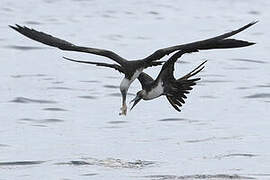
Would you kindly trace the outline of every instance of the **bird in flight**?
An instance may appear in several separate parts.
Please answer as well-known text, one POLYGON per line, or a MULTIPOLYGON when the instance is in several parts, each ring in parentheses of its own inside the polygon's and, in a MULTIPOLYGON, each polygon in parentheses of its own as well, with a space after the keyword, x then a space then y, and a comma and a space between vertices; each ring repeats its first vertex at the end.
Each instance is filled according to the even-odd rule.
POLYGON ((135 98, 130 102, 134 102, 131 108, 132 110, 141 99, 146 100, 151 100, 159 97, 165 95, 170 104, 174 107, 174 109, 180 112, 180 107, 185 103, 185 99, 187 98, 186 94, 189 94, 193 87, 191 87, 197 84, 195 83, 201 79, 199 78, 189 79, 194 76, 204 69, 204 65, 207 61, 202 62, 202 63, 190 72, 182 77, 177 79, 174 76, 174 67, 175 63, 183 54, 187 53, 196 52, 196 48, 195 50, 181 50, 172 55, 163 65, 155 81, 152 77, 145 73, 141 73, 138 79, 142 87, 142 90, 138 91, 135 98))
POLYGON ((74 51, 88 53, 106 57, 116 62, 121 68, 125 76, 121 82, 120 87, 120 91, 122 95, 122 101, 121 114, 126 115, 127 111, 126 98, 128 90, 131 84, 142 72, 146 68, 153 66, 161 65, 163 63, 158 61, 166 55, 168 55, 176 51, 190 49, 202 50, 209 49, 239 48, 249 46, 256 43, 246 41, 233 39, 228 38, 248 28, 256 23, 256 21, 248 24, 236 30, 211 38, 203 40, 185 44, 173 46, 156 50, 155 52, 144 58, 130 61, 120 56, 114 52, 109 50, 89 47, 78 46, 65 40, 55 37, 46 33, 31 29, 25 26, 15 25, 10 27, 23 35, 31 39, 47 45, 51 46, 67 51, 74 51), (215 44, 215 47, 212 45, 215 44), (219 42, 224 41, 221 43, 219 42))
MULTIPOLYGON (((178 58, 180 58, 183 54, 188 53, 195 52, 197 51, 192 49, 190 50, 181 50, 172 55, 163 65, 161 70, 159 74, 155 80, 148 74, 143 72, 139 75, 138 79, 142 87, 142 90, 138 91, 136 97, 129 103, 134 102, 132 108, 142 99, 147 100, 151 100, 159 97, 165 94, 169 102, 176 110, 180 112, 180 107, 186 102, 183 100, 187 98, 185 94, 189 94, 189 91, 193 89, 192 86, 196 85, 196 81, 200 81, 200 78, 189 79, 200 72, 204 67, 205 61, 186 75, 176 80, 173 74, 174 70, 174 65, 178 58)), ((100 66, 112 68, 120 72, 120 73, 124 73, 120 65, 113 64, 103 63, 88 61, 76 60, 71 58, 63 57, 64 59, 75 62, 80 63, 90 64, 100 66)))

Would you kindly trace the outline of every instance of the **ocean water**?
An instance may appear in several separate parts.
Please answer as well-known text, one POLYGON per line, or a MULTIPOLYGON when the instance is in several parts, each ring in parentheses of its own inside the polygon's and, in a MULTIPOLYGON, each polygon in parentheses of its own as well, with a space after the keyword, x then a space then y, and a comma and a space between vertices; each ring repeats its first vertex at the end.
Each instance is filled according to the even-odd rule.
MULTIPOLYGON (((18 1, 0 0, 0 45, 1 51, 0 82, 0 180, 43 179, 67 180, 88 179, 115 179, 119 180, 134 179, 144 180, 203 179, 270 179, 270 65, 269 52, 270 2, 261 0, 230 0, 152 1, 133 0, 129 1, 65 0, 34 0, 18 1), (121 103, 119 85, 123 75, 111 69, 80 64, 65 61, 62 56, 91 61, 111 62, 111 60, 98 56, 73 52, 66 52, 38 43, 26 38, 9 28, 8 25, 20 24, 46 32, 69 41, 77 45, 102 48, 112 50, 128 59, 136 59, 145 57, 157 49, 207 38, 236 29, 255 20, 260 20, 257 24, 237 35, 234 38, 256 42, 256 45, 240 49, 210 50, 183 56, 176 65, 175 76, 179 77, 188 72, 203 61, 208 60, 205 69, 196 76, 203 78, 189 95, 181 113, 176 112, 164 97, 149 101, 140 102, 126 117, 118 115, 121 103)), ((141 86, 136 80, 130 87, 128 101, 132 99, 141 86)), ((150 68, 145 71, 155 77, 161 68, 150 68)))

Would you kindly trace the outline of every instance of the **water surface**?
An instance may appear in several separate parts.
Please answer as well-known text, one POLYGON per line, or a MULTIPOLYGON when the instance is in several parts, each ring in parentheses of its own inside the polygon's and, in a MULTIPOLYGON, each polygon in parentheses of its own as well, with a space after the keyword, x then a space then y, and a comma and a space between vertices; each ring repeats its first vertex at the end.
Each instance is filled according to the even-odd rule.
MULTIPOLYGON (((116 179, 120 180, 133 179, 158 180, 189 179, 269 179, 270 155, 270 120, 270 98, 269 89, 270 85, 269 41, 270 25, 269 2, 261 0, 255 1, 196 0, 186 1, 145 1, 135 0, 127 1, 67 0, 63 1, 45 0, 36 0, 16 1, 2 0, 0 10, 0 46, 1 50, 0 83, 0 138, 0 180, 39 179, 116 179), (124 57, 130 59, 142 58, 160 48, 207 38, 235 29, 254 20, 259 20, 259 23, 235 37, 241 39, 257 42, 255 46, 239 49, 205 51, 183 56, 176 65, 175 76, 179 77, 188 72, 203 61, 208 60, 205 70, 197 75, 203 79, 189 95, 181 113, 176 112, 164 97, 152 101, 142 102, 125 117, 118 116, 121 104, 119 86, 122 75, 111 69, 64 61, 63 56, 79 59, 113 63, 108 59, 93 55, 71 52, 65 52, 46 46, 23 37, 8 27, 16 23, 47 32, 78 45, 102 48, 112 50, 124 57)), ((141 87, 136 80, 128 93, 129 102, 141 87)), ((155 67, 146 70, 155 78, 160 69, 155 67)))

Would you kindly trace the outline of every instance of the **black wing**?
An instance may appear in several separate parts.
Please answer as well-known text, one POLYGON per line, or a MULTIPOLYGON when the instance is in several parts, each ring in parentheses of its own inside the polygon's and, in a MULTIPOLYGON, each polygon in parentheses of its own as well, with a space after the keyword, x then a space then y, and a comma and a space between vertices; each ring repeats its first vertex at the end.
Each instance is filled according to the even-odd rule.
POLYGON ((196 49, 190 49, 184 50, 186 49, 182 50, 181 50, 172 55, 163 65, 161 71, 160 70, 158 77, 157 75, 156 81, 159 81, 161 77, 162 78, 169 79, 174 79, 173 73, 174 69, 174 65, 175 63, 178 59, 179 58, 184 54, 187 53, 198 52, 198 50, 196 49))
POLYGON ((170 92, 168 92, 166 96, 169 102, 176 110, 180 112, 180 107, 185 103, 185 99, 188 97, 185 95, 190 93, 190 92, 193 88, 192 86, 196 85, 196 81, 199 81, 200 79, 201 78, 197 78, 189 79, 189 78, 197 74, 202 70, 203 70, 204 66, 203 65, 208 61, 205 61, 202 63, 193 70, 184 76, 178 79, 172 84, 172 89, 171 87, 170 92))
MULTIPOLYGON (((69 61, 80 63, 96 65, 97 66, 107 67, 112 68, 120 72, 120 73, 124 73, 124 69, 120 66, 116 64, 112 64, 96 62, 88 61, 76 60, 71 58, 63 57, 65 59, 69 61)), ((138 79, 142 87, 142 89, 148 88, 147 87, 147 85, 153 84, 154 80, 151 76, 146 73, 142 72, 139 76, 138 79)), ((160 62, 160 63, 152 65, 154 66, 159 65, 161 65, 159 64, 164 62, 160 62)))
POLYGON ((151 85, 154 81, 154 79, 149 75, 143 72, 139 75, 138 79, 142 87, 142 89, 147 89, 147 87, 151 85))
POLYGON ((181 86, 179 83, 178 87, 175 87, 175 91, 170 94, 167 94, 166 97, 171 105, 178 111, 180 112, 181 111, 180 108, 185 103, 185 99, 188 97, 186 95, 190 93, 190 92, 193 88, 192 86, 196 85, 196 81, 198 81, 201 79, 199 78, 194 78, 196 79, 192 79, 186 80, 181 82, 181 86))
POLYGON ((112 68, 120 72, 121 73, 125 73, 123 68, 120 66, 116 64, 114 64, 102 63, 98 62, 84 61, 72 59, 71 58, 63 57, 65 59, 69 61, 77 62, 79 63, 90 64, 98 66, 107 67, 112 68))
POLYGON ((177 82, 181 83, 183 81, 188 79, 193 76, 194 76, 200 72, 200 71, 204 69, 205 66, 203 66, 207 61, 207 60, 203 62, 198 66, 190 72, 184 76, 178 79, 177 78, 177 82))
POLYGON ((16 24, 16 26, 11 26, 10 24, 10 27, 18 32, 31 39, 50 46, 56 47, 62 50, 73 51, 83 52, 102 56, 109 58, 113 60, 122 65, 126 60, 115 53, 111 51, 107 50, 94 48, 77 46, 67 41, 60 39, 48 34, 38 31, 29 28, 25 26, 23 27, 19 25, 16 24))
POLYGON ((218 48, 232 48, 243 47, 255 44, 256 43, 244 41, 241 40, 229 39, 227 43, 224 43, 224 42, 219 46, 217 46, 217 42, 224 39, 232 36, 248 28, 258 22, 256 21, 254 22, 252 22, 238 29, 221 35, 211 38, 186 44, 174 46, 166 48, 160 49, 154 52, 154 53, 147 57, 142 60, 148 61, 152 61, 160 59, 166 55, 168 55, 173 52, 178 50, 187 49, 198 49, 198 50, 218 48), (213 46, 211 47, 212 43, 215 43, 216 46, 214 48, 213 46), (210 45, 211 48, 209 48, 210 45))

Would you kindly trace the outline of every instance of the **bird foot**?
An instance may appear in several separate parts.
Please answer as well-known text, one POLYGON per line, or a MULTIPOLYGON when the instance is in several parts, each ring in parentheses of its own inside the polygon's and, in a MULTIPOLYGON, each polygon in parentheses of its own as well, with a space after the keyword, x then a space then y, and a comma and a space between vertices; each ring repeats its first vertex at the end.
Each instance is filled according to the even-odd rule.
POLYGON ((121 112, 120 111, 119 115, 127 115, 127 106, 124 106, 120 108, 121 112))

